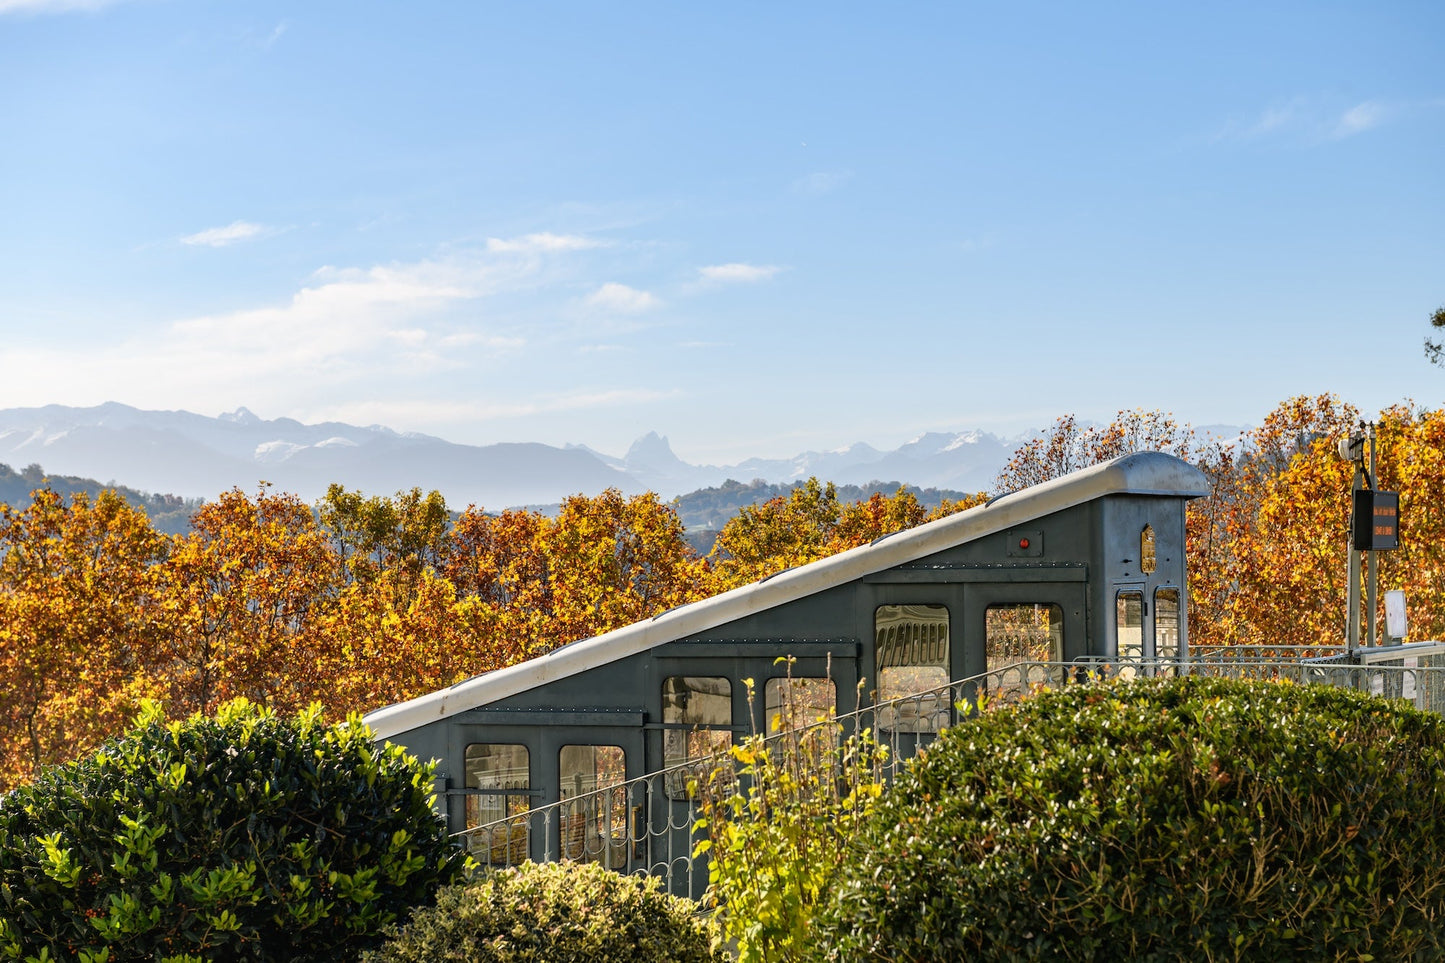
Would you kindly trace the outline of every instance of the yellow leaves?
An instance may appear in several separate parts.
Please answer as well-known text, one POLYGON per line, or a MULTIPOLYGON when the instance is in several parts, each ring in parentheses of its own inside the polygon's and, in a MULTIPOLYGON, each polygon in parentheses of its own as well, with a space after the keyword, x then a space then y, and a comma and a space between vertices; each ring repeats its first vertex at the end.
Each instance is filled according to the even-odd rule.
POLYGON ((1196 442, 1192 428, 1177 424, 1171 414, 1138 409, 1131 411, 1120 411, 1107 427, 1081 426, 1073 415, 1059 417, 1050 432, 1028 442, 1019 448, 995 481, 995 491, 999 494, 1019 490, 1128 453, 1147 450, 1163 451, 1188 460, 1193 455, 1196 442))
POLYGON ((163 561, 167 539, 150 529, 144 514, 113 493, 103 493, 93 501, 81 494, 68 500, 42 489, 25 511, 6 510, 0 517, 0 714, 0 789, 31 777, 40 766, 86 752, 129 717, 138 691, 128 678, 156 638, 154 566, 163 561))
POLYGON ((366 498, 333 486, 317 515, 299 500, 263 487, 253 496, 234 489, 197 511, 192 532, 176 539, 158 534, 117 496, 67 501, 42 490, 29 510, 0 512, 0 771, 0 788, 31 777, 38 766, 86 751, 140 710, 153 719, 212 709, 237 696, 289 713, 320 697, 334 716, 398 701, 652 615, 707 594, 707 565, 688 548, 676 515, 652 495, 628 498, 615 491, 567 500, 557 520, 522 510, 491 517, 470 509, 452 526, 442 497, 414 490, 389 498, 366 498))
POLYGON ((718 592, 753 582, 786 569, 807 564, 981 502, 983 494, 960 503, 949 502, 931 515, 926 513, 913 494, 902 487, 892 497, 876 493, 864 501, 846 505, 839 503, 835 486, 812 478, 792 490, 787 498, 776 498, 762 504, 746 507, 723 527, 709 557, 712 562, 711 583, 718 592))

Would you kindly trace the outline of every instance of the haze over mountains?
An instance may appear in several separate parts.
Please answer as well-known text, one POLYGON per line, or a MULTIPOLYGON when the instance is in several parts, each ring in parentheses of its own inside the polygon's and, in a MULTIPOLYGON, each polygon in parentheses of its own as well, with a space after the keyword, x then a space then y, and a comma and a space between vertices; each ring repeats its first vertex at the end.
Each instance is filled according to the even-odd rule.
POLYGON ((969 491, 986 489, 1019 441, 983 432, 929 433, 888 452, 859 443, 837 451, 801 453, 789 459, 751 459, 732 466, 690 465, 674 455, 665 437, 650 432, 637 440, 623 457, 612 457, 578 446, 513 443, 478 446, 457 444, 427 435, 331 422, 309 425, 290 419, 263 420, 244 408, 214 418, 183 411, 145 411, 115 402, 87 408, 60 406, 0 409, 0 461, 17 467, 39 463, 47 473, 93 477, 148 491, 209 498, 236 485, 250 491, 263 479, 308 501, 320 497, 333 481, 375 495, 415 487, 440 490, 451 505, 492 508, 557 502, 566 495, 615 487, 629 493, 651 489, 665 498, 730 480, 786 483, 814 476, 846 485, 893 479, 919 486, 969 491))

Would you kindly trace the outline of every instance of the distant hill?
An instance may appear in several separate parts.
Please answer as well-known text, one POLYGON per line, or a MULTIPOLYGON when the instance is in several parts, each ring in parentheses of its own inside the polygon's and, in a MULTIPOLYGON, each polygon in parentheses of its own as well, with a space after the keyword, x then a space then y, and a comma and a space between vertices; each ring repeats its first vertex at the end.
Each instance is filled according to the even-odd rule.
MULTIPOLYGON (((804 483, 774 484, 759 480, 746 484, 729 479, 720 486, 704 488, 674 498, 671 503, 688 529, 720 529, 743 508, 781 497, 785 498, 804 483)), ((933 488, 924 489, 894 481, 888 482, 874 480, 865 485, 835 485, 839 502, 848 503, 866 500, 876 493, 893 496, 901 487, 912 493, 926 509, 937 508, 945 499, 958 500, 971 493, 933 488)))
POLYGON ((86 408, 55 405, 0 410, 0 460, 15 465, 41 463, 57 477, 112 478, 139 491, 173 491, 185 497, 211 498, 235 486, 251 492, 261 480, 313 502, 333 483, 381 495, 415 487, 440 490, 454 508, 474 504, 489 511, 519 505, 554 503, 573 493, 596 493, 613 486, 629 494, 652 489, 665 499, 739 479, 785 486, 812 477, 863 487, 880 478, 904 478, 921 487, 973 492, 987 487, 1017 444, 979 431, 925 434, 889 452, 860 443, 836 450, 803 452, 789 459, 749 459, 735 465, 692 465, 675 456, 666 438, 652 431, 641 436, 620 459, 580 446, 556 447, 532 443, 465 445, 418 433, 400 433, 379 425, 360 427, 337 422, 305 424, 292 419, 263 419, 244 408, 212 417, 181 411, 148 411, 113 402, 86 408))
POLYGON ((202 499, 186 498, 171 494, 152 494, 113 484, 104 484, 94 479, 71 476, 47 476, 38 464, 32 464, 18 472, 8 465, 0 463, 0 503, 22 511, 32 503, 32 494, 36 489, 47 488, 67 497, 82 492, 93 501, 102 490, 114 490, 132 506, 145 511, 154 529, 172 534, 186 534, 190 529, 190 517, 202 503, 202 499))
MULTIPOLYGON (((697 553, 705 555, 711 550, 720 530, 744 508, 763 503, 775 498, 787 498, 792 491, 806 483, 774 484, 759 480, 744 484, 730 478, 721 485, 701 489, 673 498, 672 503, 686 529, 686 538, 697 553)), ((844 504, 866 500, 876 493, 891 496, 902 488, 912 493, 924 507, 931 510, 938 507, 945 499, 957 501, 973 493, 933 488, 922 489, 897 482, 882 482, 874 480, 864 485, 834 485, 839 501, 844 504)))
MULTIPOLYGON (((190 517, 205 501, 168 494, 152 494, 90 478, 46 474, 42 466, 33 463, 20 471, 0 462, 0 503, 19 509, 29 506, 35 489, 47 488, 66 496, 84 492, 93 501, 102 490, 114 490, 130 504, 145 511, 155 529, 172 534, 184 534, 190 531, 190 517)), ((745 484, 729 479, 721 485, 704 488, 675 497, 671 504, 686 528, 688 540, 700 554, 708 553, 719 531, 744 508, 788 495, 805 483, 774 484, 759 480, 745 484)), ((911 492, 927 510, 938 507, 944 499, 958 500, 970 493, 932 488, 924 489, 896 482, 872 482, 867 485, 835 485, 840 503, 863 501, 875 494, 893 495, 901 488, 911 492)), ((555 515, 560 508, 560 502, 524 506, 541 514, 555 515)))
POLYGON ((581 448, 613 467, 630 475, 645 487, 667 497, 703 488, 724 486, 739 479, 760 480, 784 486, 813 477, 845 485, 868 487, 878 479, 905 478, 922 487, 976 492, 987 488, 1023 439, 1006 439, 980 430, 951 433, 926 433, 891 451, 881 451, 862 442, 830 451, 806 451, 786 459, 750 458, 732 466, 692 465, 675 456, 666 437, 651 431, 637 440, 623 458, 614 458, 581 448))
POLYGON ((554 501, 574 492, 597 492, 613 486, 631 493, 642 489, 636 481, 586 452, 537 444, 459 445, 426 435, 330 422, 307 425, 291 419, 262 420, 245 408, 213 418, 182 411, 146 411, 113 402, 90 408, 56 406, 0 410, 0 458, 13 464, 42 463, 55 473, 120 480, 139 489, 175 491, 191 497, 212 497, 235 486, 251 492, 261 480, 313 502, 334 482, 377 494, 417 488, 441 490, 452 505, 497 508, 529 502, 554 501))

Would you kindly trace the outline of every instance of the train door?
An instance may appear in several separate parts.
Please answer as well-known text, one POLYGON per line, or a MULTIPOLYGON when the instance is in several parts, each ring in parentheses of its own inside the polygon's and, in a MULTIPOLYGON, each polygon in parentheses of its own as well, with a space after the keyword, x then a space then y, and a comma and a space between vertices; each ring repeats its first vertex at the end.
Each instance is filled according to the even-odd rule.
POLYGON ((977 685, 962 695, 972 701, 982 694, 990 698, 1024 693, 1037 684, 1061 684, 1065 672, 1058 664, 1072 661, 1088 654, 1086 584, 1080 571, 1076 581, 1019 581, 971 584, 965 594, 966 619, 962 635, 965 663, 970 677, 982 677, 977 685))
POLYGON ((1142 581, 1122 581, 1114 583, 1114 610, 1112 614, 1117 657, 1122 661, 1141 664, 1151 672, 1163 664, 1177 662, 1185 653, 1183 611, 1181 590, 1177 585, 1166 584, 1149 587, 1142 581))
POLYGON ((666 878, 673 892, 699 896, 708 882, 706 860, 692 861, 699 794, 716 762, 716 757, 753 732, 767 732, 774 726, 807 724, 826 712, 852 709, 838 704, 845 691, 850 697, 857 680, 857 643, 851 641, 832 643, 732 642, 698 643, 695 650, 711 652, 706 656, 660 657, 654 660, 646 734, 647 770, 663 774, 648 781, 645 817, 647 825, 647 869, 666 878), (778 657, 801 652, 790 663, 778 657), (745 680, 752 680, 751 698, 745 680))
POLYGON ((645 817, 647 832, 645 856, 649 873, 664 878, 669 889, 679 895, 700 896, 707 883, 706 864, 692 861, 698 797, 716 763, 715 756, 726 751, 751 728, 747 723, 747 699, 739 660, 721 655, 717 657, 681 658, 656 658, 649 674, 648 719, 646 730, 647 771, 662 774, 647 781, 645 817))
POLYGON ((888 744, 896 759, 905 759, 933 740, 955 717, 956 694, 949 683, 966 673, 962 652, 955 639, 963 608, 959 586, 942 584, 879 585, 871 612, 874 684, 869 687, 876 707, 874 725, 879 739, 888 744))
POLYGON ((512 725, 454 725, 451 735, 457 741, 453 751, 461 757, 461 785, 449 791, 452 830, 464 833, 462 838, 469 853, 483 865, 515 865, 535 857, 527 814, 546 800, 537 765, 540 757, 539 732, 535 727, 512 725))
POLYGON ((641 786, 627 787, 627 782, 644 774, 645 750, 640 716, 635 726, 551 726, 544 731, 543 746, 548 780, 555 775, 555 792, 547 798, 557 801, 554 831, 546 842, 549 857, 600 863, 607 868, 623 873, 643 868, 645 857, 645 794, 641 786))
POLYGON ((463 787, 452 792, 462 797, 461 820, 467 846, 474 858, 485 865, 514 865, 522 861, 566 858, 578 861, 595 861, 624 872, 637 860, 634 843, 638 809, 620 785, 643 774, 645 765, 641 713, 599 713, 608 717, 625 715, 636 724, 591 724, 585 712, 531 713, 537 720, 531 725, 465 725, 457 727, 463 761, 463 787))
POLYGON ((1116 656, 1120 661, 1137 664, 1151 661, 1156 657, 1155 640, 1146 619, 1148 612, 1145 584, 1142 580, 1134 581, 1115 581, 1112 586, 1114 603, 1112 617, 1116 656))

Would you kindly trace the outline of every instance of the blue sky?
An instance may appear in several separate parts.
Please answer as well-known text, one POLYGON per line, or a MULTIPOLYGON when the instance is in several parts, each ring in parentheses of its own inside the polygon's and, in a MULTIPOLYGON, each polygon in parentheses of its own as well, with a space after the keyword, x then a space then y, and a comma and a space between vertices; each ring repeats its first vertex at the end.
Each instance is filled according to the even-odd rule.
POLYGON ((0 0, 0 407, 121 401, 143 407, 383 424, 466 442, 579 442, 617 455, 646 430, 662 431, 688 461, 717 463, 867 442, 890 448, 926 430, 1022 432, 1067 413, 1106 421, 1118 408, 1163 408, 1196 425, 1252 423, 1290 394, 1333 392, 1370 410, 1404 399, 1438 407, 1445 379, 1421 354, 1429 314, 1445 302, 1445 5, 1437 3, 728 3, 457 3, 0 0))

